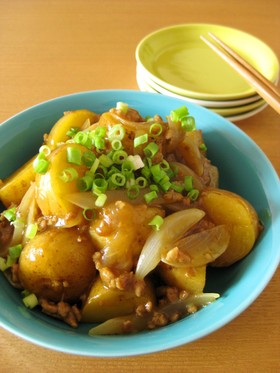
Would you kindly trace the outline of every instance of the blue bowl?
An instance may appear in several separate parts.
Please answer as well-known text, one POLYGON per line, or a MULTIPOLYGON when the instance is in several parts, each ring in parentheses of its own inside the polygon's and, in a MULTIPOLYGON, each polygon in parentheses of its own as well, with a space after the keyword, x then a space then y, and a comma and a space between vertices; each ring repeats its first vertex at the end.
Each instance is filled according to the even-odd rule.
MULTIPOLYGON (((138 355, 165 350, 191 342, 205 336, 223 326, 239 315, 243 311, 259 296, 275 272, 280 260, 279 240, 280 222, 280 186, 278 177, 270 162, 260 149, 250 138, 234 125, 223 118, 201 107, 188 103, 189 112, 196 118, 197 127, 202 129, 209 153, 209 157, 220 170, 220 186, 237 193, 248 199, 257 211, 264 225, 264 230, 254 249, 246 258, 229 268, 209 270, 207 274, 207 291, 220 293, 221 297, 209 306, 186 318, 158 330, 143 332, 135 335, 90 337, 87 333, 91 325, 84 324, 74 330, 59 321, 43 315, 40 311, 27 309, 23 306, 19 292, 10 286, 2 274, 0 274, 0 325, 7 330, 24 339, 41 346, 66 353, 88 356, 112 357, 138 355)), ((161 95, 125 90, 106 90, 79 93, 54 99, 35 106, 16 115, 0 125, 0 178, 5 178, 36 153, 42 141, 42 137, 62 115, 64 111, 84 108, 101 113, 116 105, 117 101, 127 102, 130 106, 140 111, 143 116, 158 114, 164 118, 173 109, 185 104, 185 101, 161 95)))

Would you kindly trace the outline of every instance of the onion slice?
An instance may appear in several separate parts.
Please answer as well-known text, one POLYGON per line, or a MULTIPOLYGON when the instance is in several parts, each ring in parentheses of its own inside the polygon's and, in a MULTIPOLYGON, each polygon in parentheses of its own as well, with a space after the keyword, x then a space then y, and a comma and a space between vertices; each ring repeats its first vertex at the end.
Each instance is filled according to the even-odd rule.
POLYGON ((141 331, 148 329, 148 325, 151 320, 156 312, 162 313, 170 320, 174 313, 180 313, 182 317, 187 315, 191 312, 187 311, 194 306, 198 310, 208 305, 214 301, 219 298, 219 294, 215 293, 203 293, 191 296, 190 296, 169 304, 152 312, 148 313, 143 316, 139 316, 132 314, 125 316, 118 317, 110 319, 94 327, 89 330, 89 336, 104 335, 115 335, 127 333, 133 333, 141 331))
POLYGON ((193 226, 201 220, 204 216, 205 212, 196 208, 192 208, 176 212, 166 217, 159 231, 152 232, 143 246, 137 265, 135 275, 136 279, 142 279, 156 267, 160 261, 162 252, 166 247, 169 247, 180 238, 193 226))
POLYGON ((220 225, 182 238, 175 243, 173 247, 170 247, 162 253, 161 260, 167 264, 176 267, 196 267, 205 265, 213 261, 225 251, 228 245, 230 238, 230 234, 224 225, 220 225))

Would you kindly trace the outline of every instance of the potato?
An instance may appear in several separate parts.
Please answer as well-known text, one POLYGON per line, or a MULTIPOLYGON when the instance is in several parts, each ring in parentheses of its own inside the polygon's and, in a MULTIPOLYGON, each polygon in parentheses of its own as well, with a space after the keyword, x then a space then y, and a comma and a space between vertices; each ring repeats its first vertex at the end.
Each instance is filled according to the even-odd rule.
POLYGON ((50 164, 48 171, 44 175, 38 174, 36 176, 36 200, 40 209, 41 209, 43 215, 48 216, 53 216, 58 218, 58 225, 70 227, 79 224, 83 221, 82 213, 82 209, 69 202, 64 198, 67 193, 74 193, 79 191, 76 184, 76 180, 69 182, 64 182, 60 177, 62 171, 66 168, 74 168, 78 173, 79 177, 83 176, 86 170, 86 166, 68 163, 67 158, 67 149, 71 148, 75 148, 83 153, 89 149, 81 145, 68 143, 61 146, 52 152, 49 158, 50 164))
POLYGON ((211 264, 212 265, 221 267, 230 265, 238 261, 247 255, 251 251, 258 236, 259 235, 260 227, 257 213, 250 203, 240 196, 231 192, 219 189, 205 189, 201 194, 199 201, 202 207, 213 222, 218 225, 223 224, 228 228, 230 235, 230 241, 226 251, 211 264))
POLYGON ((154 304, 155 300, 154 290, 151 284, 147 282, 145 292, 142 297, 137 297, 133 291, 127 291, 116 289, 110 289, 103 284, 100 278, 97 278, 92 287, 82 311, 82 322, 102 322, 115 317, 122 316, 134 313, 138 305, 145 304, 150 301, 154 304))
POLYGON ((59 143, 64 142, 70 138, 65 134, 72 128, 81 128, 88 118, 91 124, 97 121, 99 117, 98 115, 90 111, 86 110, 76 110, 74 111, 65 112, 63 117, 62 117, 55 123, 46 139, 46 145, 50 147, 51 149, 55 149, 59 143))
POLYGON ((176 268, 168 265, 164 263, 160 263, 158 270, 159 274, 166 284, 170 286, 174 286, 181 290, 186 290, 190 294, 198 294, 202 293, 205 286, 206 278, 206 266, 197 267, 193 268, 194 267, 183 268, 185 267, 176 268))
POLYGON ((12 204, 18 205, 26 192, 30 186, 30 184, 35 178, 35 173, 33 169, 33 162, 35 157, 27 162, 6 179, 4 181, 1 187, 0 192, 0 199, 4 205, 7 208, 12 204))
POLYGON ((58 301, 62 300, 71 302, 79 299, 89 288, 95 276, 96 271, 92 257, 94 250, 92 243, 89 237, 75 228, 53 228, 38 234, 24 246, 19 261, 19 279, 24 288, 40 297, 53 301, 58 301))

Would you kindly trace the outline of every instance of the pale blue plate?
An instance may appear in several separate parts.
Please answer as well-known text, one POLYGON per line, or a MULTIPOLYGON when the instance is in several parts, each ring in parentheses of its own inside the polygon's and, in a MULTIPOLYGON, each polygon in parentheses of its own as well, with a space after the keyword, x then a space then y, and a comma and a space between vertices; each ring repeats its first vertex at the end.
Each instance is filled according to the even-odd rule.
MULTIPOLYGON (((61 322, 48 317, 35 310, 30 311, 23 307, 19 292, 9 285, 2 274, 0 274, 0 325, 7 330, 33 343, 55 350, 78 355, 111 357, 137 355, 161 351, 194 341, 211 333, 229 322, 247 308, 261 293, 272 277, 280 261, 280 242, 279 238, 280 226, 280 186, 278 177, 270 162, 257 145, 237 127, 223 118, 201 107, 188 103, 190 114, 195 116, 198 128, 202 129, 212 162, 219 167, 222 187, 238 193, 249 200, 257 210, 264 225, 264 231, 253 251, 242 261, 228 269, 213 269, 208 273, 206 290, 221 293, 220 299, 193 315, 166 327, 153 331, 140 333, 136 335, 89 337, 87 333, 91 325, 82 325, 77 329, 72 329, 61 322)), ((86 108, 100 113, 114 106, 117 101, 123 101, 141 112, 142 116, 158 114, 164 117, 173 109, 185 104, 185 101, 161 95, 127 90, 111 90, 79 93, 55 99, 35 106, 16 115, 0 125, 0 178, 6 177, 36 152, 42 141, 43 134, 49 131, 56 120, 61 117, 64 111, 82 108, 86 108)))

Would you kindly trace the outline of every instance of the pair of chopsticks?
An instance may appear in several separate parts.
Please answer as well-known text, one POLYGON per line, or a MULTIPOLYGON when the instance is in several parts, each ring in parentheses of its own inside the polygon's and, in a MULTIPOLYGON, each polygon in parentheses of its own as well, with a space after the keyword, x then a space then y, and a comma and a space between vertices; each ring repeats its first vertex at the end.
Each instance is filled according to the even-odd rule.
POLYGON ((272 84, 269 80, 260 73, 251 65, 246 61, 236 52, 227 45, 216 36, 209 31, 208 36, 212 38, 215 42, 209 40, 203 36, 199 37, 211 48, 221 57, 243 77, 255 90, 274 110, 280 114, 280 93, 276 86, 272 84))

